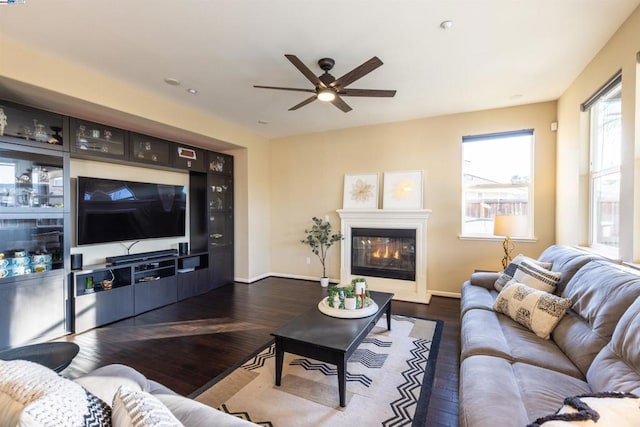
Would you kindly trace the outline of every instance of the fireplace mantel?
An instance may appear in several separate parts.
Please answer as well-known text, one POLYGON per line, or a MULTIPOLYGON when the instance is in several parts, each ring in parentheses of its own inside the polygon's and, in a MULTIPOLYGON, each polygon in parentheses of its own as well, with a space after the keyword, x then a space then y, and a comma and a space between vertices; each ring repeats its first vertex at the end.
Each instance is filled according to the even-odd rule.
POLYGON ((345 238, 341 246, 341 260, 340 283, 349 283, 355 276, 351 274, 351 249, 352 241, 351 228, 416 229, 416 274, 415 281, 400 280, 375 277, 366 277, 369 290, 391 292, 395 294, 394 299, 413 302, 429 303, 431 296, 427 289, 427 224, 431 211, 427 209, 413 210, 393 210, 389 209, 361 210, 337 210, 341 220, 341 232, 345 238))

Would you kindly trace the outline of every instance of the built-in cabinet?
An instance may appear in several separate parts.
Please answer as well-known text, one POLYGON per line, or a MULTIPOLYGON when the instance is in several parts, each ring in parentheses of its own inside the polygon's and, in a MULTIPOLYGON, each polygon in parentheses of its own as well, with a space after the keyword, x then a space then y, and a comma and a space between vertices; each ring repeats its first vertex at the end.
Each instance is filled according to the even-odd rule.
POLYGON ((209 157, 207 199, 208 200, 209 264, 211 268, 210 280, 213 286, 218 287, 233 282, 234 244, 234 214, 233 179, 233 156, 216 153, 210 153, 209 157))
POLYGON ((0 304, 6 308, 0 311, 0 349, 92 328, 200 294, 233 281, 233 157, 81 119, 68 117, 0 100, 0 304), (71 157, 185 171, 189 176, 189 253, 164 258, 117 265, 86 266, 80 271, 70 271, 71 224, 69 163, 71 157))
POLYGON ((68 175, 69 153, 41 148, 36 142, 24 139, 23 144, 0 143, 0 306, 0 348, 15 346, 34 339, 60 336, 67 332, 70 319, 68 315, 67 283, 65 275, 70 243, 65 236, 70 228, 69 215, 68 175))

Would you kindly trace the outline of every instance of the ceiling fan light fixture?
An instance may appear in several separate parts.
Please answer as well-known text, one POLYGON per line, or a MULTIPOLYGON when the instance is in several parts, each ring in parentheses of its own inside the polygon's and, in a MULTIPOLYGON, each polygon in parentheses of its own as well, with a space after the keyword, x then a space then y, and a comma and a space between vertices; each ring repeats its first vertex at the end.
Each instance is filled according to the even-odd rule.
POLYGON ((334 100, 336 96, 334 92, 330 89, 321 89, 317 94, 317 99, 324 102, 330 102, 334 100))

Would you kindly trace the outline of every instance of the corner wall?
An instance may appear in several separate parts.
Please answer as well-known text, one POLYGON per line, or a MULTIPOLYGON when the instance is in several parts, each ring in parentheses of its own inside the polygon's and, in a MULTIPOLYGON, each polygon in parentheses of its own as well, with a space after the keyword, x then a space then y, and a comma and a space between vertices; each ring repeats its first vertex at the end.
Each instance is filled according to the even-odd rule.
MULTIPOLYGON (((334 229, 339 229, 339 219, 335 211, 342 207, 344 174, 379 173, 381 187, 383 171, 425 170, 424 208, 433 210, 428 226, 428 290, 436 294, 454 296, 459 294, 461 285, 475 269, 499 269, 502 256, 501 240, 460 240, 462 167, 461 139, 465 135, 534 128, 535 140, 534 202, 536 242, 516 242, 516 251, 537 257, 543 249, 555 242, 555 162, 556 142, 555 133, 550 130, 550 124, 556 120, 556 102, 548 102, 504 109, 460 114, 278 139, 270 141, 271 187, 271 273, 290 277, 317 278, 321 275, 321 267, 316 257, 300 241, 313 216, 329 216, 334 229), (311 256, 311 265, 306 264, 306 256, 311 256)), ((326 270, 331 278, 339 278, 340 247, 332 247, 329 254, 326 270)))

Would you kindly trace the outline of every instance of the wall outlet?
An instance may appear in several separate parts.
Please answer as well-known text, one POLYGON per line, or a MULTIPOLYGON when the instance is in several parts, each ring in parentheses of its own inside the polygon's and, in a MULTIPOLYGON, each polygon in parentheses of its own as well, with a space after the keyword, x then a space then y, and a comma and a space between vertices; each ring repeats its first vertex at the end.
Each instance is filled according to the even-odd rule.
POLYGON ((306 257, 306 264, 309 265, 310 265, 311 261, 311 258, 310 257, 306 257))

